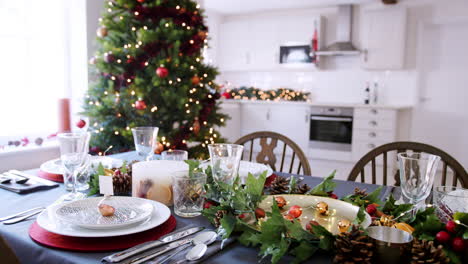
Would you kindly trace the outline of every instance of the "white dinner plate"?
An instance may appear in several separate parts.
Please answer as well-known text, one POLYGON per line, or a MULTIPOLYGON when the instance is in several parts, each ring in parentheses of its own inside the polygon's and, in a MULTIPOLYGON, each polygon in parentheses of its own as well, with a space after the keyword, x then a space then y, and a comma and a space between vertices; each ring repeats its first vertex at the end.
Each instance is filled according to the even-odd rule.
POLYGON ((171 214, 169 208, 163 204, 158 202, 149 200, 149 202, 153 205, 154 209, 151 216, 142 222, 136 223, 125 227, 125 228, 101 230, 97 230, 82 228, 66 222, 61 221, 55 217, 55 211, 59 205, 50 206, 37 217, 37 222, 41 227, 50 232, 62 235, 76 237, 109 237, 133 234, 145 231, 156 227, 167 221, 171 214))
MULTIPOLYGON (((245 161, 241 160, 239 166, 239 176, 242 180, 243 179, 247 178, 249 172, 255 176, 259 175, 265 171, 267 171, 267 176, 269 176, 273 174, 273 170, 267 165, 253 162, 245 161)), ((206 162, 202 164, 199 166, 205 170, 207 166, 211 165, 211 162, 206 162)))
MULTIPOLYGON (((91 168, 95 169, 98 167, 99 163, 102 163, 105 168, 117 168, 122 166, 123 162, 122 160, 109 157, 105 156, 92 156, 91 161, 91 168)), ((40 166, 40 170, 41 170, 47 173, 62 175, 64 174, 64 170, 62 166, 60 158, 58 159, 50 160, 44 163, 40 166)))
POLYGON ((149 200, 135 197, 113 196, 108 198, 98 197, 88 198, 67 203, 61 205, 56 208, 55 213, 56 217, 60 220, 81 227, 91 229, 106 229, 121 228, 145 220, 151 215, 154 208, 149 200), (111 216, 102 216, 98 209, 98 207, 101 202, 115 208, 115 213, 111 216))

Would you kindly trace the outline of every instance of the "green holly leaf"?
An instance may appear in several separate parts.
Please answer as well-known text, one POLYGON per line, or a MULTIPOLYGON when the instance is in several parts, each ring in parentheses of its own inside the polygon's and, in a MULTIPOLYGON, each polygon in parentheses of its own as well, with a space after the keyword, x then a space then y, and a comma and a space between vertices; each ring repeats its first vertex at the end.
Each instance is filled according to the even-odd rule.
POLYGON ((364 221, 366 217, 365 217, 366 215, 364 206, 360 206, 357 214, 356 217, 353 222, 354 225, 359 225, 364 221))
POLYGON ((451 250, 446 247, 444 247, 443 250, 446 256, 450 259, 450 263, 453 264, 461 264, 462 262, 458 254, 452 250, 451 250))
POLYGON ((415 220, 410 223, 415 229, 414 233, 413 231, 413 236, 419 239, 434 240, 435 236, 438 232, 444 228, 444 224, 443 224, 435 213, 435 207, 430 207, 423 210, 419 210, 414 219, 415 220))
POLYGON ((319 184, 317 185, 307 193, 308 195, 323 196, 328 196, 329 191, 330 192, 333 192, 335 187, 336 187, 336 183, 333 180, 336 173, 336 170, 335 170, 319 184))
POLYGON ((271 255, 271 263, 275 264, 276 263, 286 254, 289 248, 290 244, 289 240, 284 237, 281 237, 280 241, 276 243, 265 243, 261 246, 259 255, 260 254, 264 257, 270 255, 271 255))
POLYGON ((411 214, 407 213, 413 208, 413 204, 396 204, 396 200, 394 198, 392 194, 391 194, 386 201, 382 210, 385 214, 394 216, 395 217, 401 217, 399 218, 400 220, 399 221, 403 222, 407 222, 411 220, 411 214))
POLYGON ((194 172, 199 171, 200 162, 197 160, 186 160, 184 161, 189 167, 189 177, 192 178, 194 174, 194 172))
POLYGON ((320 239, 319 245, 319 249, 320 248, 327 251, 332 249, 335 240, 335 236, 322 226, 320 225, 312 225, 311 227, 314 235, 320 239))
POLYGON ((265 171, 257 177, 254 176, 250 173, 249 173, 245 182, 245 192, 250 200, 251 205, 251 209, 255 209, 256 208, 258 204, 263 198, 263 194, 264 186, 266 179, 267 171, 265 171))
POLYGON ((371 193, 367 195, 367 196, 362 199, 365 201, 366 201, 366 205, 375 203, 380 205, 381 203, 382 205, 382 201, 379 199, 383 186, 381 186, 379 187, 371 193))
POLYGON ((468 213, 460 212, 456 212, 453 216, 454 220, 459 221, 463 224, 466 225, 468 225, 468 213))
POLYGON ((224 240, 230 237, 235 228, 237 221, 237 217, 230 213, 226 213, 220 221, 221 225, 219 229, 218 230, 218 234, 220 234, 224 240))
POLYGON ((127 174, 128 170, 127 169, 127 161, 124 161, 120 169, 121 173, 123 174, 127 174))
POLYGON ((240 243, 246 246, 256 246, 261 243, 261 241, 259 237, 259 233, 257 232, 249 231, 245 231, 239 236, 238 240, 240 243))
POLYGON ((290 251, 292 255, 296 256, 295 260, 291 263, 300 263, 308 259, 316 252, 318 248, 315 246, 306 241, 302 241, 299 245, 290 251))
POLYGON ((288 187, 288 192, 289 194, 293 193, 296 188, 297 184, 297 179, 293 176, 291 176, 290 179, 288 187))

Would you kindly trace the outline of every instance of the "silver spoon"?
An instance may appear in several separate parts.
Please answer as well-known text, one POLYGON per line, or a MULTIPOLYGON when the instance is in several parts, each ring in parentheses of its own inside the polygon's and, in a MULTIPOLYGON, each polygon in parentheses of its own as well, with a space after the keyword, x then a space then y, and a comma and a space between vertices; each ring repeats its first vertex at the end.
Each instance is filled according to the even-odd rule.
POLYGON ((213 231, 205 231, 195 236, 192 240, 190 244, 187 244, 180 247, 170 254, 165 257, 153 262, 149 262, 152 264, 161 263, 163 263, 169 260, 176 255, 187 248, 191 245, 195 245, 195 247, 190 250, 187 254, 188 255, 195 248, 200 245, 204 246, 206 248, 203 253, 198 259, 202 257, 205 253, 207 249, 207 245, 209 245, 214 242, 217 238, 217 233, 213 231))

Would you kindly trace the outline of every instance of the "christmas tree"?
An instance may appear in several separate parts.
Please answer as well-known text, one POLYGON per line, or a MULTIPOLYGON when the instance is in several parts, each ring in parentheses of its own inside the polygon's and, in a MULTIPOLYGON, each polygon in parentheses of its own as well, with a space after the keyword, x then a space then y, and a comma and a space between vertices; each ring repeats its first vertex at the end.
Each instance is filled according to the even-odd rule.
POLYGON ((222 125, 227 117, 219 112, 216 100, 220 97, 214 79, 218 73, 215 68, 203 63, 202 49, 206 48, 208 29, 204 24, 203 11, 193 0, 115 0, 106 2, 105 12, 99 20, 100 26, 97 31, 97 38, 100 46, 94 57, 90 59, 95 77, 85 99, 84 114, 89 117, 90 127, 93 133, 90 151, 98 153, 112 146, 112 152, 131 150, 134 146, 131 128, 141 126, 159 126, 159 149, 188 149, 192 157, 206 158, 206 144, 221 142, 222 138, 213 127, 222 125))

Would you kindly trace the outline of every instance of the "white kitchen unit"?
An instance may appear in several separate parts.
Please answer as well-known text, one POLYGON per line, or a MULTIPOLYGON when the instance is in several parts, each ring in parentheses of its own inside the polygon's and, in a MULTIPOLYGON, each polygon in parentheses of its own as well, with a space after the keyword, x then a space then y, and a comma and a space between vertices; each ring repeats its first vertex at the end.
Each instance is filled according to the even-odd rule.
MULTIPOLYGON (((374 105, 327 103, 285 102, 250 101, 244 100, 223 100, 222 105, 222 112, 229 115, 233 118, 228 122, 226 127, 221 129, 221 135, 233 142, 237 139, 236 135, 243 136, 250 133, 260 131, 271 131, 283 134, 297 143, 309 158, 313 175, 325 176, 335 169, 338 171, 337 178, 346 179, 354 164, 365 154, 372 149, 383 144, 399 140, 409 140, 409 122, 411 114, 411 107, 407 106, 374 105), (312 129, 311 124, 312 110, 319 107, 326 109, 352 109, 345 115, 351 115, 352 127, 348 125, 351 131, 347 132, 349 139, 347 150, 323 147, 311 147, 311 133, 312 129)), ((327 126, 325 123, 323 133, 327 133, 327 126)), ((392 165, 389 165, 389 173, 392 173, 392 165)), ((378 159, 377 166, 382 163, 378 159)), ((322 118, 326 120, 327 116, 322 118)))
POLYGON ((366 69, 375 70, 398 70, 404 68, 405 57, 407 17, 407 12, 405 7, 397 6, 387 6, 371 9, 367 9, 363 10, 362 36, 363 48, 362 67, 366 69))
MULTIPOLYGON (((298 69, 290 69, 279 63, 279 53, 281 45, 295 44, 298 45, 310 45, 314 32, 314 28, 316 25, 319 38, 318 46, 320 47, 322 40, 321 34, 323 25, 323 19, 319 16, 312 14, 306 10, 299 10, 289 14, 285 13, 271 13, 256 15, 229 16, 224 18, 223 22, 219 25, 219 45, 223 48, 218 50, 218 64, 221 72, 238 71, 250 71, 255 70, 259 71, 296 70, 298 69), (289 28, 287 31, 278 30, 278 28, 289 28)), ((300 66, 299 70, 315 70, 315 66, 309 63, 300 66)))

